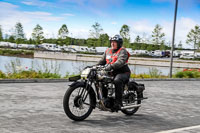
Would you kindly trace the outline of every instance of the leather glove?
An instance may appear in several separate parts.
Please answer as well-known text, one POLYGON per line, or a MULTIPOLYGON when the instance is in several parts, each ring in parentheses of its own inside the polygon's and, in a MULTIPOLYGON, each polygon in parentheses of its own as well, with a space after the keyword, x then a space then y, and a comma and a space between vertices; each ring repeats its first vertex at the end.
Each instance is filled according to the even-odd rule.
POLYGON ((105 67, 105 71, 111 71, 112 69, 112 68, 111 64, 109 64, 105 67))

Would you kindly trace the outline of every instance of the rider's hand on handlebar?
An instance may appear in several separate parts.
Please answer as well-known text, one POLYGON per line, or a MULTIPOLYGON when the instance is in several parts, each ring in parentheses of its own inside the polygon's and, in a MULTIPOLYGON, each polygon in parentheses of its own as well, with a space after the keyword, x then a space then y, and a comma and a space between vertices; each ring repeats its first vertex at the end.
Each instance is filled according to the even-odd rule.
POLYGON ((105 66, 105 71, 111 71, 112 69, 111 65, 109 64, 105 66))

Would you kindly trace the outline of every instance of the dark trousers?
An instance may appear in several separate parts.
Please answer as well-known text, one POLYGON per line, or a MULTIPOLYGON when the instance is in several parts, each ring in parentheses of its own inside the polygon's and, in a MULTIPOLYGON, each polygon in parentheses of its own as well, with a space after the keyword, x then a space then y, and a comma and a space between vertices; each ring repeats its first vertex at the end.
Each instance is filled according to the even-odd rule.
MULTIPOLYGON (((130 77, 130 73, 119 73, 121 74, 117 74, 114 79, 115 91, 115 95, 116 103, 122 105, 122 96, 125 83, 126 83, 128 82, 130 77)), ((106 99, 108 92, 106 88, 103 88, 103 95, 106 99)))

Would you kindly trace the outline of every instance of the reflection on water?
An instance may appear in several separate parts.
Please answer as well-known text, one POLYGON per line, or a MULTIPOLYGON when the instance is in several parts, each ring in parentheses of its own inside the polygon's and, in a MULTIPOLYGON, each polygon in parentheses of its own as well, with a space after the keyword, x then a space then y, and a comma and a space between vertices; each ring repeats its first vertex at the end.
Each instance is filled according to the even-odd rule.
MULTIPOLYGON (((32 68, 35 70, 40 70, 45 71, 45 69, 51 70, 51 72, 59 71, 57 72, 60 74, 65 77, 66 73, 73 74, 78 74, 84 67, 96 64, 96 62, 75 61, 65 60, 59 60, 47 59, 33 58, 35 59, 27 58, 12 57, 6 56, 0 56, 0 70, 4 72, 8 72, 5 66, 6 65, 10 63, 12 61, 16 61, 14 60, 19 59, 21 63, 22 66, 19 66, 24 69, 28 69, 32 68)), ((130 68, 132 73, 138 74, 147 73, 149 72, 149 69, 154 68, 158 69, 161 73, 162 71, 162 75, 168 75, 169 73, 169 68, 167 67, 161 67, 149 66, 133 65, 129 65, 130 68)), ((176 69, 173 70, 176 71, 176 69)))

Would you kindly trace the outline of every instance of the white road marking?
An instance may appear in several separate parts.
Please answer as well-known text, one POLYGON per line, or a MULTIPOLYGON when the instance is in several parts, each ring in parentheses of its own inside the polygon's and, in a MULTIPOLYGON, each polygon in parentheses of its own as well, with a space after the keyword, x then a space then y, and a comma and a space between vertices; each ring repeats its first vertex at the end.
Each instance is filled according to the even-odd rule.
POLYGON ((190 129, 200 128, 200 125, 195 125, 197 126, 193 126, 181 128, 169 130, 157 132, 155 133, 171 133, 178 132, 186 130, 192 130, 190 129))

